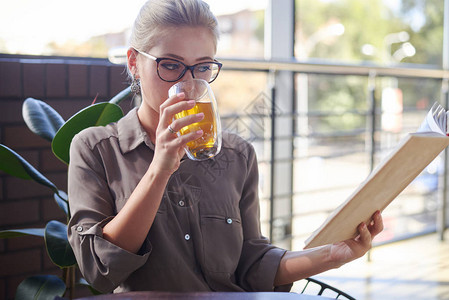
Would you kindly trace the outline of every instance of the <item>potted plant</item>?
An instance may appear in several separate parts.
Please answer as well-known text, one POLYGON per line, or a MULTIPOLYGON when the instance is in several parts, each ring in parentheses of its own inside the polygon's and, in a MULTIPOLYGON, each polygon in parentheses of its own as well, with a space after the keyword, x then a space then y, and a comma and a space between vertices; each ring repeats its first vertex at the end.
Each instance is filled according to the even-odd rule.
MULTIPOLYGON (((79 282, 75 282, 76 260, 67 237, 67 224, 70 218, 70 213, 67 194, 61 190, 15 151, 0 143, 0 170, 22 179, 34 181, 49 188, 53 192, 55 201, 67 217, 65 223, 55 220, 49 221, 44 228, 11 229, 0 231, 0 238, 13 238, 28 235, 43 237, 47 253, 54 264, 61 268, 63 276, 47 275, 37 275, 29 277, 20 283, 16 291, 15 299, 52 299, 57 296, 64 296, 72 299, 76 284, 89 285, 83 278, 79 282)), ((55 156, 68 165, 69 161, 69 150, 71 141, 75 134, 88 127, 95 126, 104 126, 112 122, 118 121, 124 115, 118 104, 130 95, 130 88, 128 87, 115 96, 110 101, 90 105, 77 113, 66 121, 51 107, 43 101, 31 98, 26 99, 23 104, 22 114, 26 124, 32 132, 51 142, 51 147, 55 156)), ((96 293, 93 288, 91 292, 96 293)))

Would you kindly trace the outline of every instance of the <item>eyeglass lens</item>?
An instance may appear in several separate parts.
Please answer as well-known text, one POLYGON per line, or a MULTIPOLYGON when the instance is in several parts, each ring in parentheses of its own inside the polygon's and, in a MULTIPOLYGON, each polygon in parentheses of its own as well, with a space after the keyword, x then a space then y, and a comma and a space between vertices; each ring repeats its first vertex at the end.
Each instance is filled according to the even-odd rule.
MULTIPOLYGON (((177 60, 167 59, 164 58, 159 61, 158 68, 158 73, 160 77, 164 80, 169 81, 174 81, 178 80, 183 76, 186 71, 191 71, 186 66, 177 60)), ((220 67, 218 63, 212 62, 203 63, 197 64, 189 68, 192 69, 193 67, 193 78, 203 79, 209 82, 213 81, 217 77, 220 67)))

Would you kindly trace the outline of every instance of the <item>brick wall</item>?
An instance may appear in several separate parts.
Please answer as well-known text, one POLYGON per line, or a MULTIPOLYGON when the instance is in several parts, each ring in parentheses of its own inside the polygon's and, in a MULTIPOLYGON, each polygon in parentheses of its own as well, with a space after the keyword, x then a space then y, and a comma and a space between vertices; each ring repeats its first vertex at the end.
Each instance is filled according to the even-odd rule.
MULTIPOLYGON (((91 104, 96 96, 97 102, 106 101, 128 86, 124 66, 113 65, 102 59, 85 59, 62 57, 41 57, 0 55, 0 142, 16 151, 54 183, 59 189, 67 191, 67 166, 52 155, 49 142, 32 133, 25 124, 22 117, 22 103, 26 98, 31 97, 44 101, 58 111, 65 120, 81 109, 91 104)), ((9 176, 0 171, 0 230, 15 228, 44 227, 49 220, 57 219, 64 222, 64 215, 54 202, 52 192, 48 189, 32 181, 28 181, 9 176)), ((0 239, 0 299, 13 299, 17 285, 28 276, 38 274, 52 274, 61 275, 61 271, 52 264, 47 255, 42 238, 34 237, 22 237, 13 239, 0 239)), ((125 113, 132 107, 128 98, 121 105, 125 113)))

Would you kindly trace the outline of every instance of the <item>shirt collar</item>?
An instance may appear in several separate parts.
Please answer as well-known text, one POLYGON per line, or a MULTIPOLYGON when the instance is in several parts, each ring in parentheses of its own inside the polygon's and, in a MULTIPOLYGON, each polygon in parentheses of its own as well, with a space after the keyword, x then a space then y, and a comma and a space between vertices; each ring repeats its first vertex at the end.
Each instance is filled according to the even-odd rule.
POLYGON ((124 154, 133 150, 138 147, 141 143, 145 143, 150 149, 154 150, 154 145, 151 141, 148 135, 142 126, 139 120, 137 113, 137 107, 132 109, 128 114, 118 121, 117 126, 119 143, 121 151, 124 154))

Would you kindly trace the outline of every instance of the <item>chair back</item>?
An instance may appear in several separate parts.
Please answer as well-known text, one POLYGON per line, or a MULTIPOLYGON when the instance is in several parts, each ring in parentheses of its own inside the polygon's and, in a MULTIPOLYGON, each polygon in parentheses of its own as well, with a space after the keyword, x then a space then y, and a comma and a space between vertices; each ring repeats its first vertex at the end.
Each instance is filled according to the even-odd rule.
POLYGON ((310 291, 314 291, 317 295, 321 296, 332 297, 336 299, 341 299, 356 300, 355 298, 333 286, 327 284, 319 280, 310 277, 305 279, 306 281, 305 285, 301 293, 302 294, 306 294, 306 293, 310 294, 310 291))

